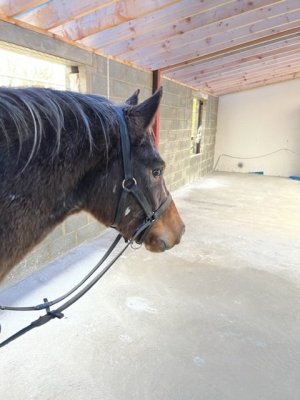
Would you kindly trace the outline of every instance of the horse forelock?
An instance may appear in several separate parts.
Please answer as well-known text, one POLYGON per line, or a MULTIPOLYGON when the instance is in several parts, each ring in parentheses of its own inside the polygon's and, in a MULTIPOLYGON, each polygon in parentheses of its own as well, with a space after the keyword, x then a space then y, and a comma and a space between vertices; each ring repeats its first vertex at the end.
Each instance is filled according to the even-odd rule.
POLYGON ((70 125, 75 135, 85 135, 88 139, 91 152, 95 145, 95 135, 101 131, 104 136, 104 143, 107 151, 110 140, 109 132, 115 127, 116 121, 112 103, 104 97, 65 91, 37 88, 27 88, 23 89, 13 88, 0 88, 0 143, 5 142, 9 144, 17 138, 19 145, 19 153, 22 149, 22 146, 25 141, 30 139, 32 143, 27 165, 39 150, 43 136, 47 130, 51 129, 56 133, 56 138, 53 153, 58 154, 60 148, 62 133, 69 129, 70 125))

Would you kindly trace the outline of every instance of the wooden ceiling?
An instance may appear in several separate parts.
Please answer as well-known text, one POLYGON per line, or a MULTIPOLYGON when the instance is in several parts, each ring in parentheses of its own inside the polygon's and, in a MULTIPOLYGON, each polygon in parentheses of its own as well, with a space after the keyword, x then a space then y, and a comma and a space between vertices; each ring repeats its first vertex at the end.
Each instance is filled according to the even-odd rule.
POLYGON ((190 86, 208 94, 221 95, 300 77, 300 0, 133 0, 52 0, 48 1, 28 0, 0 0, 0 19, 21 25, 58 38, 78 46, 88 48, 98 54, 115 58, 120 61, 151 70, 162 70, 163 75, 190 86))

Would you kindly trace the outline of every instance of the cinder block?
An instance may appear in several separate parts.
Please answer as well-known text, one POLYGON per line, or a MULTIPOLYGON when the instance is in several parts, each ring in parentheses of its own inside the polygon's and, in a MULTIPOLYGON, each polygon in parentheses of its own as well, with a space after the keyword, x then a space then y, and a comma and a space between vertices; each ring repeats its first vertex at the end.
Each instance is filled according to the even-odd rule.
POLYGON ((101 96, 107 97, 108 91, 107 84, 107 80, 105 76, 92 72, 90 78, 90 92, 96 94, 103 95, 101 96))
POLYGON ((106 76, 107 72, 107 59, 101 55, 93 54, 94 58, 93 59, 93 65, 95 69, 97 72, 98 73, 106 76))

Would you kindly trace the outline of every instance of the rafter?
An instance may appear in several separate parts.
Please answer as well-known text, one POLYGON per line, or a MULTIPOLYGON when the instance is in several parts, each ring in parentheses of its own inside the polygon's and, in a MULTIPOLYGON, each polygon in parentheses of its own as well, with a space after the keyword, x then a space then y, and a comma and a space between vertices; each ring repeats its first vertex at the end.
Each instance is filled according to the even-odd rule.
POLYGON ((247 43, 255 40, 262 41, 267 41, 273 38, 287 35, 289 30, 296 29, 297 33, 300 26, 300 8, 290 14, 280 16, 263 21, 259 21, 249 26, 244 26, 228 31, 205 37, 201 36, 196 37, 193 33, 193 37, 182 37, 171 40, 168 46, 155 45, 147 48, 150 54, 155 54, 148 58, 144 51, 136 52, 132 55, 125 54, 123 58, 135 62, 141 65, 150 65, 155 69, 164 67, 197 57, 226 48, 230 48, 236 45, 243 44, 247 45, 247 43))
POLYGON ((185 55, 185 61, 179 61, 175 59, 169 60, 165 62, 167 60, 163 60, 165 66, 153 64, 148 66, 152 68, 152 69, 159 68, 162 70, 167 70, 192 64, 196 62, 200 62, 206 60, 213 59, 213 58, 236 53, 238 51, 244 50, 252 48, 257 45, 270 43, 279 39, 293 37, 297 37, 300 33, 300 24, 295 23, 296 27, 287 30, 282 32, 278 32, 271 35, 263 36, 256 39, 248 40, 241 38, 238 40, 233 40, 234 44, 232 42, 228 44, 224 44, 210 49, 211 50, 207 53, 204 52, 201 56, 193 51, 193 54, 185 55))
POLYGON ((264 65, 264 63, 269 61, 278 62, 289 57, 300 57, 300 42, 298 46, 292 49, 288 50, 284 48, 280 52, 278 51, 264 54, 259 56, 259 58, 255 57, 251 57, 237 60, 232 62, 226 62, 226 60, 221 64, 214 67, 208 68, 199 67, 197 71, 190 74, 188 73, 181 75, 181 79, 185 81, 193 81, 199 79, 205 79, 210 77, 214 75, 218 75, 229 70, 230 71, 247 69, 258 66, 264 65))
MULTIPOLYGON (((137 58, 139 53, 144 53, 144 48, 148 48, 153 45, 156 45, 156 49, 164 50, 172 47, 173 43, 176 48, 176 38, 179 38, 180 43, 188 43, 201 37, 204 38, 231 30, 234 28, 255 23, 256 21, 269 18, 272 15, 282 14, 288 11, 287 5, 281 3, 281 0, 275 0, 279 3, 275 5, 273 0, 259 0, 255 2, 245 2, 224 4, 214 9, 203 10, 199 8, 199 13, 193 15, 189 18, 185 18, 178 21, 174 25, 174 22, 161 26, 156 26, 156 29, 137 35, 133 33, 129 40, 122 40, 110 46, 105 47, 101 45, 101 40, 99 48, 106 54, 114 56, 118 56, 122 55, 126 58, 132 59, 137 58)), ((293 4, 288 8, 295 7, 300 8, 299 0, 292 0, 293 4)))
POLYGON ((243 85, 250 84, 259 80, 270 79, 268 78, 279 76, 300 72, 299 67, 300 63, 293 66, 292 65, 283 67, 275 71, 271 69, 266 69, 265 73, 258 73, 253 75, 249 77, 243 76, 236 76, 226 80, 222 79, 209 82, 205 82, 205 83, 201 85, 209 89, 214 89, 218 88, 220 89, 224 89, 228 88, 237 84, 245 84, 243 85))
POLYGON ((283 58, 275 59, 271 59, 261 63, 251 66, 253 67, 235 68, 226 70, 222 72, 216 73, 209 76, 192 79, 184 79, 185 84, 194 84, 203 83, 210 84, 210 83, 223 81, 225 83, 232 79, 252 79, 254 76, 267 74, 270 72, 275 73, 283 69, 288 68, 299 67, 300 63, 300 53, 296 54, 293 54, 283 58))
MULTIPOLYGON (((83 38, 80 42, 95 49, 100 48, 122 41, 129 39, 133 34, 135 38, 146 32, 151 32, 158 27, 168 24, 174 24, 174 21, 186 18, 189 19, 193 15, 199 13, 199 9, 206 10, 222 2, 219 0, 210 0, 203 3, 198 0, 183 0, 169 6, 165 9, 158 10, 148 15, 145 15, 135 19, 124 21, 119 25, 106 30, 100 29, 94 31, 97 32, 83 38)), ((76 40, 78 37, 72 37, 76 40)))
POLYGON ((51 0, 41 8, 36 9, 21 16, 21 20, 27 23, 43 29, 50 29, 59 25, 69 20, 83 16, 96 10, 107 6, 116 0, 88 0, 84 1, 80 0, 72 0, 72 2, 65 0, 51 0))
POLYGON ((11 17, 15 16, 18 14, 26 11, 45 3, 45 0, 12 0, 14 1, 8 0, 0 0, 0 16, 11 17))
MULTIPOLYGON (((71 21, 66 23, 54 30, 55 33, 63 35, 68 38, 75 41, 85 38, 97 32, 102 32, 125 22, 165 8, 166 7, 179 2, 179 0, 148 0, 144 2, 136 0, 120 0, 101 10, 96 11, 93 13, 85 16, 74 21, 71 21)), ((83 43, 86 44, 84 39, 83 43)))
POLYGON ((300 71, 295 71, 297 72, 284 73, 280 75, 265 77, 261 79, 257 79, 251 82, 245 83, 246 82, 241 83, 241 82, 233 84, 229 86, 221 88, 216 87, 216 88, 210 90, 198 87, 199 90, 203 90, 207 92, 216 96, 220 96, 241 91, 246 90, 252 89, 285 81, 292 80, 300 78, 300 71))
POLYGON ((257 60, 257 62, 266 55, 271 54, 279 54, 283 52, 299 48, 300 42, 300 38, 297 36, 290 38, 282 39, 266 44, 259 44, 250 48, 243 49, 229 54, 224 54, 217 57, 193 63, 186 66, 178 66, 165 71, 165 75, 166 75, 173 79, 181 79, 182 77, 195 75, 197 73, 203 73, 227 64, 233 64, 249 60, 257 60))

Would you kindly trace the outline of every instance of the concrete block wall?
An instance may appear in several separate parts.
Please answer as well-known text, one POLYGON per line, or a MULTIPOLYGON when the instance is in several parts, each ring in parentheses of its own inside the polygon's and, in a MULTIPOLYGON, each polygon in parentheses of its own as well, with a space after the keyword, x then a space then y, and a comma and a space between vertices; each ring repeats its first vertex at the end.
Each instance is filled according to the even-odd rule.
POLYGON ((189 163, 190 157, 192 105, 193 94, 191 89, 185 86, 181 85, 169 80, 163 79, 162 84, 164 88, 164 92, 160 112, 160 151, 167 165, 165 176, 167 185, 171 191, 189 182, 189 163))
MULTIPOLYGON (((21 46, 31 52, 36 52, 44 54, 45 58, 54 58, 70 65, 75 65, 79 67, 79 91, 98 94, 108 97, 113 101, 123 103, 138 87, 141 91, 139 100, 144 100, 152 94, 152 74, 105 58, 35 32, 0 21, 0 40, 14 46, 21 46)), ((167 163, 166 178, 167 185, 171 191, 187 183, 212 170, 215 136, 217 105, 217 100, 209 97, 207 103, 207 111, 203 136, 203 147, 200 155, 194 156, 190 155, 191 135, 192 101, 194 93, 191 89, 169 80, 163 79, 164 93, 161 108, 160 152, 167 163)), ((24 278, 44 265, 75 247, 86 240, 94 238, 103 232, 104 227, 86 213, 80 213, 69 218, 57 228, 20 263, 10 274, 2 286, 8 286, 15 282, 24 278)))
POLYGON ((207 174, 213 171, 214 163, 214 158, 217 124, 218 102, 218 97, 208 96, 207 100, 204 103, 203 121, 202 126, 203 126, 201 144, 200 149, 200 153, 191 156, 189 166, 189 182, 196 180, 199 177, 207 174))
POLYGON ((164 93, 161 109, 160 136, 160 151, 167 164, 166 174, 165 176, 168 187, 172 190, 191 182, 213 170, 214 152, 217 122, 218 98, 210 96, 204 101, 203 127, 200 154, 191 155, 192 106, 193 98, 200 95, 189 88, 169 80, 163 79, 164 93))

